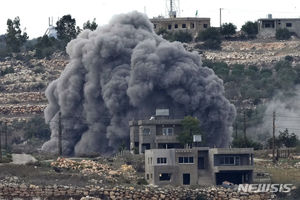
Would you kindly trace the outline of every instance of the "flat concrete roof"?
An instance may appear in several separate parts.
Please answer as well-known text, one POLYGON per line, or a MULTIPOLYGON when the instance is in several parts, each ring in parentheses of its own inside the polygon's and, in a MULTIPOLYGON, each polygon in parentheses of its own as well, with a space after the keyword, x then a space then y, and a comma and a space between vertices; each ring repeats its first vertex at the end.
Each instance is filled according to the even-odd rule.
POLYGON ((261 18, 257 20, 260 21, 264 21, 262 20, 270 21, 275 20, 273 21, 280 20, 288 20, 286 21, 291 20, 296 21, 300 21, 300 18, 270 18, 272 19, 266 18, 261 18))
POLYGON ((168 149, 155 149, 145 150, 153 153, 155 153, 154 154, 162 152, 173 151, 175 150, 176 153, 186 153, 200 151, 211 151, 215 154, 249 154, 254 152, 253 148, 218 148, 200 147, 195 147, 191 148, 177 149, 172 148, 168 149))
POLYGON ((156 119, 152 120, 137 120, 129 121, 129 126, 146 125, 162 125, 166 124, 171 125, 180 125, 183 119, 156 119))
POLYGON ((212 151, 216 154, 246 154, 253 153, 254 151, 254 149, 252 148, 213 148, 209 149, 212 151))
POLYGON ((210 20, 210 18, 206 18, 190 17, 180 17, 178 18, 151 18, 150 21, 153 22, 155 21, 160 22, 167 22, 182 21, 203 21, 210 20))

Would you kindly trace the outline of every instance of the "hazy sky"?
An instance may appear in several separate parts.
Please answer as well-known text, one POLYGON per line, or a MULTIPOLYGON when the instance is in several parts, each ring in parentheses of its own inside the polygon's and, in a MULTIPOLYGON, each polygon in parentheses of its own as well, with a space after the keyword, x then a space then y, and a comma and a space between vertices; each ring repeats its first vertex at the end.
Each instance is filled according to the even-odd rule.
MULTIPOLYGON (((6 33, 6 22, 8 18, 20 17, 22 29, 26 28, 26 31, 31 38, 42 36, 45 32, 48 26, 48 17, 54 17, 54 24, 58 18, 66 14, 71 14, 76 20, 78 26, 82 27, 84 22, 96 18, 96 22, 100 25, 106 24, 113 15, 120 13, 124 13, 136 10, 147 14, 149 18, 166 14, 166 0, 80 0, 51 0, 47 1, 41 0, 0 0, 0 34, 6 33)), ((251 0, 246 1, 242 0, 210 0, 206 1, 194 0, 180 0, 181 17, 194 17, 197 9, 200 17, 210 17, 212 26, 219 26, 219 8, 223 8, 222 13, 222 22, 232 22, 240 28, 245 22, 249 20, 253 21, 257 19, 266 17, 268 13, 273 14, 273 17, 300 17, 300 0, 294 0, 275 1, 269 0, 251 0)))

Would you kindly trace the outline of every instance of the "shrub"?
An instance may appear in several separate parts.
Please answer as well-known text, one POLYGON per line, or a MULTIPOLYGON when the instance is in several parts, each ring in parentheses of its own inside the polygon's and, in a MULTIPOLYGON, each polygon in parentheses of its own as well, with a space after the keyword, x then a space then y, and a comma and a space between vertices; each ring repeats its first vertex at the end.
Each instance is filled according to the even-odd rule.
POLYGON ((257 75, 259 70, 256 66, 252 65, 248 67, 249 68, 245 70, 245 75, 247 76, 252 80, 254 80, 258 78, 257 75))
POLYGON ((204 47, 210 49, 216 49, 216 50, 221 48, 221 36, 220 32, 217 28, 211 27, 209 27, 209 28, 203 31, 199 32, 197 38, 196 36, 196 41, 204 41, 204 47))
POLYGON ((290 62, 285 60, 284 60, 277 62, 275 65, 275 69, 277 72, 282 69, 287 68, 292 68, 292 67, 290 62))
POLYGON ((292 56, 286 55, 288 56, 285 56, 284 60, 290 62, 292 62, 294 60, 292 56))
POLYGON ((203 31, 199 32, 197 37, 196 40, 199 41, 205 41, 210 39, 214 39, 216 40, 221 38, 221 35, 218 29, 214 27, 209 27, 209 28, 203 31))
POLYGON ((59 41, 52 37, 49 38, 47 35, 42 36, 44 37, 39 37, 37 40, 37 42, 34 48, 35 50, 35 57, 40 58, 47 58, 49 57, 56 51, 63 48, 63 42, 61 41, 59 41))
POLYGON ((237 81, 241 81, 244 77, 245 66, 240 64, 236 64, 232 66, 231 76, 232 80, 237 81))
POLYGON ((25 125, 24 129, 25 133, 25 139, 29 139, 36 138, 46 140, 48 140, 50 137, 51 132, 49 126, 47 125, 42 117, 36 116, 28 121, 25 125))
POLYGON ((288 29, 285 28, 281 29, 281 28, 277 30, 275 36, 277 40, 286 40, 290 39, 291 35, 291 34, 288 29))
POLYGON ((229 70, 230 72, 228 65, 226 63, 222 62, 215 62, 217 63, 213 63, 213 65, 211 67, 218 76, 223 80, 227 80, 227 79, 229 75, 229 70))
POLYGON ((219 50, 221 49, 221 40, 217 40, 209 39, 210 40, 206 40, 204 43, 204 47, 208 49, 219 50))
POLYGON ((164 28, 159 28, 158 32, 157 30, 157 35, 160 35, 165 36, 163 35, 168 34, 168 31, 164 28))
POLYGON ((261 143, 253 141, 249 139, 241 137, 237 137, 239 138, 234 138, 234 140, 232 142, 232 147, 235 148, 254 148, 255 150, 262 149, 263 145, 261 143))
POLYGON ((15 72, 13 67, 8 67, 2 70, 0 70, 0 76, 3 76, 7 74, 14 73, 15 72))
POLYGON ((173 33, 173 37, 172 35, 174 41, 180 41, 178 42, 188 43, 192 41, 193 40, 192 35, 192 34, 187 31, 175 31, 177 32, 173 33))
POLYGON ((37 66, 33 69, 33 70, 35 74, 44 73, 45 73, 45 70, 43 66, 39 65, 37 66))
POLYGON ((270 78, 271 77, 273 73, 272 74, 272 70, 268 69, 262 69, 260 72, 260 76, 262 79, 265 78, 270 78))
POLYGON ((221 34, 226 38, 230 37, 230 36, 235 34, 236 32, 237 27, 233 24, 231 23, 224 23, 226 24, 222 24, 220 31, 221 34))
POLYGON ((169 32, 164 29, 159 29, 158 33, 156 34, 161 35, 162 35, 163 38, 172 42, 174 41, 178 41, 184 43, 188 43, 192 41, 193 40, 192 35, 190 32, 186 31, 181 31, 169 32))
POLYGON ((258 23, 256 22, 247 21, 242 27, 241 30, 245 32, 247 34, 248 38, 255 38, 258 33, 258 23))
POLYGON ((137 179, 137 184, 140 185, 148 185, 148 182, 144 179, 146 178, 141 178, 137 179))

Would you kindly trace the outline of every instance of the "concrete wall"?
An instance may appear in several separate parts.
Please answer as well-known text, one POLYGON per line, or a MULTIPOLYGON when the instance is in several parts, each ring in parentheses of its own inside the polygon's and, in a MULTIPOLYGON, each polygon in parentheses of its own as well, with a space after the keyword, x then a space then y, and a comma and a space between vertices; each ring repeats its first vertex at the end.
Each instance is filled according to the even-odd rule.
POLYGON ((147 181, 151 184, 160 185, 183 185, 183 174, 190 174, 190 185, 212 185, 216 184, 216 173, 225 171, 235 173, 235 172, 244 171, 250 174, 250 179, 252 182, 252 174, 254 166, 251 163, 251 156, 253 152, 253 148, 246 149, 242 148, 230 149, 223 148, 217 149, 216 148, 210 149, 207 147, 196 147, 198 148, 186 149, 155 149, 147 150, 145 154, 145 177, 147 181), (224 155, 233 156, 240 156, 240 165, 227 165, 219 165, 219 157, 224 155), (158 176, 162 173, 171 173, 172 175, 170 181, 160 181, 158 176), (193 163, 179 163, 179 157, 193 157, 193 163), (204 157, 204 169, 198 169, 198 157, 204 157), (167 164, 161 164, 157 163, 157 157, 163 157, 167 158, 167 164), (151 178, 151 174, 153 174, 153 178, 151 178), (152 162, 149 160, 152 159, 152 162))
POLYGON ((131 152, 134 153, 134 148, 138 148, 138 153, 141 154, 143 153, 143 144, 150 144, 150 149, 154 149, 158 148, 158 144, 160 143, 167 144, 165 143, 177 144, 179 143, 177 139, 177 135, 181 132, 182 128, 181 127, 181 119, 157 119, 153 120, 147 120, 131 121, 129 122, 130 130, 130 144, 131 152), (175 133, 171 136, 167 136, 163 135, 163 128, 166 128, 169 127, 173 128, 173 133, 175 133), (149 135, 143 133, 143 130, 147 128, 151 130, 149 135), (134 147, 136 146, 135 145, 138 141, 138 147, 134 147))
POLYGON ((260 19, 259 22, 259 30, 258 37, 261 38, 268 38, 275 37, 276 31, 276 30, 285 28, 289 30, 289 31, 297 34, 297 36, 300 36, 300 18, 298 19, 260 19), (264 27, 265 22, 269 22, 267 21, 275 23, 274 24, 274 27, 264 27), (290 28, 289 26, 288 28, 287 23, 291 23, 292 25, 290 28))
POLYGON ((179 31, 179 30, 183 31, 187 31, 191 32, 194 36, 200 31, 202 31, 210 27, 210 18, 154 18, 149 20, 154 24, 154 29, 156 32, 163 28, 164 29, 168 31, 179 31), (175 25, 177 25, 177 28, 175 28, 175 25), (182 26, 185 25, 185 28, 182 26))
POLYGON ((179 171, 179 175, 178 173, 179 178, 179 182, 182 186, 183 182, 183 174, 190 174, 190 185, 196 185, 198 182, 198 169, 197 160, 198 156, 197 155, 197 151, 190 149, 177 149, 176 151, 175 158, 177 167, 178 165, 179 171), (194 162, 192 163, 179 163, 179 157, 193 157, 194 162))
POLYGON ((162 173, 174 173, 171 178, 171 182, 175 181, 174 182, 175 186, 177 182, 177 180, 175 171, 175 149, 170 149, 167 151, 162 151, 159 149, 153 149, 149 150, 145 150, 145 178, 150 184, 154 184, 159 182, 162 185, 170 184, 170 182, 165 182, 167 181, 161 182, 159 180, 159 174, 162 173), (168 163, 162 164, 157 163, 157 158, 166 158, 168 163), (149 174, 149 179, 147 178, 147 174, 149 174))

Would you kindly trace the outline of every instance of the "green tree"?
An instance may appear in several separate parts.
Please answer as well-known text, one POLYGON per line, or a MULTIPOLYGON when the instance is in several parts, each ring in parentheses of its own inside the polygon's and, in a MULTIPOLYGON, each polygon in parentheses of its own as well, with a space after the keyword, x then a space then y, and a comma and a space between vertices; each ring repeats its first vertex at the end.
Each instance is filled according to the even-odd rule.
POLYGON ((255 80, 259 77, 257 77, 258 73, 259 70, 257 66, 252 65, 248 67, 245 71, 245 75, 251 79, 251 80, 255 80))
POLYGON ((159 28, 158 32, 157 30, 157 35, 162 35, 163 36, 169 32, 164 28, 160 27, 162 28, 159 28))
POLYGON ((263 145, 261 143, 257 142, 254 141, 247 138, 241 137, 237 137, 239 138, 234 138, 232 142, 232 147, 235 148, 254 148, 254 150, 257 150, 262 149, 263 145))
POLYGON ((174 41, 178 41, 184 43, 188 43, 192 41, 193 39, 192 34, 190 32, 186 31, 181 31, 181 30, 173 32, 167 31, 166 29, 162 28, 160 28, 157 33, 157 35, 160 35, 165 39, 172 42, 174 41))
POLYGON ((242 81, 244 78, 245 66, 241 64, 234 64, 232 67, 231 74, 231 78, 236 82, 242 81))
POLYGON ((38 117, 31 118, 26 124, 24 128, 25 134, 25 138, 28 139, 36 138, 44 140, 48 140, 50 138, 51 132, 49 126, 47 125, 42 117, 36 116, 38 117))
POLYGON ((178 136, 177 138, 180 143, 185 145, 187 144, 191 144, 193 141, 193 135, 202 135, 203 138, 203 135, 200 126, 200 122, 198 119, 191 116, 185 116, 181 123, 182 127, 182 131, 178 136))
MULTIPOLYGON (((213 70, 216 74, 218 76, 223 80, 225 81, 227 80, 229 75, 229 70, 230 72, 228 65, 224 62, 214 62, 216 63, 212 63, 209 67, 213 69, 213 70)), ((206 66, 205 63, 204 66, 206 66)))
POLYGON ((246 33, 248 37, 252 38, 256 37, 256 36, 258 33, 258 25, 257 21, 254 22, 248 21, 242 26, 241 30, 246 33))
POLYGON ((88 29, 93 31, 94 29, 95 31, 98 26, 97 22, 96 24, 96 19, 95 17, 91 23, 90 20, 89 20, 83 24, 83 29, 85 29, 83 30, 88 29))
POLYGON ((173 33, 172 36, 172 40, 174 41, 178 41, 183 43, 187 43, 191 42, 193 38, 192 39, 192 34, 187 31, 177 31, 173 33))
POLYGON ((295 83, 297 80, 297 72, 292 68, 282 68, 276 73, 278 73, 276 82, 280 88, 285 90, 292 89, 295 84, 295 83))
POLYGON ((46 35, 42 36, 44 37, 40 37, 37 39, 37 43, 34 47, 35 51, 35 57, 39 58, 43 58, 51 56, 53 53, 59 49, 60 49, 64 48, 58 40, 53 37, 50 37, 50 38, 46 35))
POLYGON ((199 31, 197 38, 196 36, 196 41, 204 41, 204 47, 210 49, 220 49, 221 47, 221 35, 219 29, 218 29, 214 27, 210 27, 205 30, 200 32, 199 31))
POLYGON ((230 23, 224 23, 226 24, 222 24, 220 31, 220 33, 224 36, 226 37, 224 38, 229 38, 230 36, 235 34, 236 32, 237 27, 234 24, 230 23))
POLYGON ((291 34, 287 28, 281 28, 277 30, 276 29, 276 33, 275 36, 277 40, 286 40, 290 39, 291 35, 291 34))
POLYGON ((9 19, 7 21, 7 32, 5 36, 6 40, 7 48, 9 52, 19 52, 21 47, 25 43, 28 38, 27 33, 25 32, 22 33, 22 32, 20 28, 20 19, 21 18, 17 17, 13 20, 9 19))
POLYGON ((69 15, 65 15, 57 21, 56 26, 57 33, 58 37, 58 39, 62 40, 65 44, 65 45, 77 36, 76 25, 76 20, 69 15))
POLYGON ((283 130, 285 131, 279 131, 280 135, 279 133, 278 139, 280 143, 281 144, 287 147, 295 147, 297 145, 298 141, 298 139, 296 135, 294 134, 296 133, 292 133, 290 134, 288 130, 288 129, 283 130))

